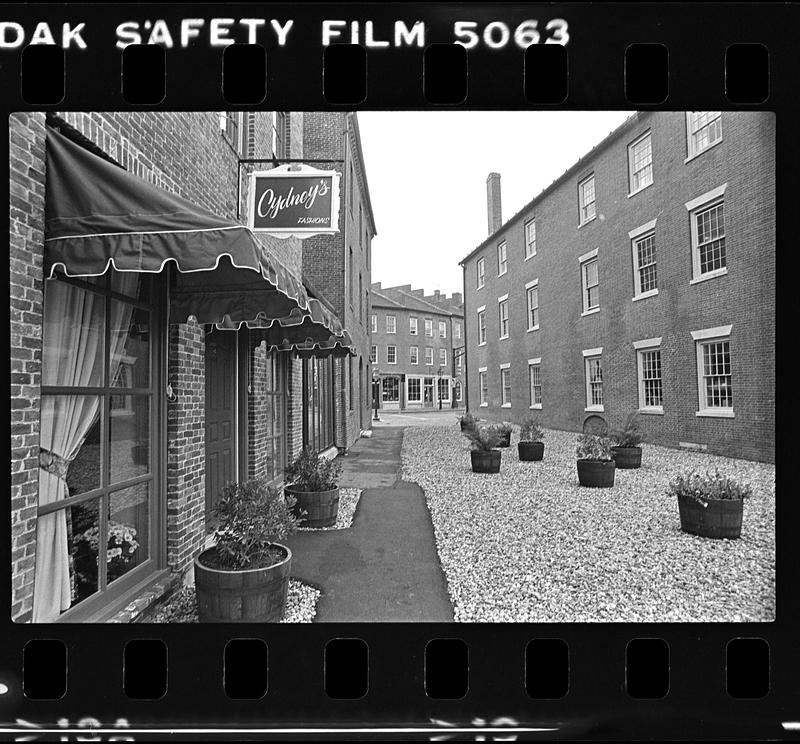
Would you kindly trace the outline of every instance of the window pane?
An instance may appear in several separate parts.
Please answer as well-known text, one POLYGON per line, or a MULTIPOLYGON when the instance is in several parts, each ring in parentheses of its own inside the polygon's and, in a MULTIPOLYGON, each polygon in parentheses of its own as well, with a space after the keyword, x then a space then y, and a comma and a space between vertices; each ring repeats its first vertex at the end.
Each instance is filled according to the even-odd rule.
POLYGON ((112 395, 111 400, 109 431, 110 450, 109 483, 118 483, 148 473, 150 461, 150 434, 149 395, 112 395))
POLYGON ((108 523, 108 541, 106 554, 107 568, 107 583, 109 584, 145 561, 149 556, 150 537, 149 532, 150 507, 149 498, 149 483, 144 483, 112 493, 109 498, 108 523))
MULTIPOLYGON (((70 549, 70 573, 72 606, 98 591, 99 522, 99 499, 89 501, 77 504, 64 510, 66 518, 67 532, 70 549)), ((52 519, 61 519, 61 511, 39 518, 41 522, 52 519)))
MULTIPOLYGON (((66 464, 66 479, 70 496, 78 495, 101 487, 101 469, 100 414, 101 400, 99 396, 47 395, 41 399, 40 431, 41 463, 48 463, 49 471, 54 473, 66 464)), ((40 503, 49 503, 47 499, 40 493, 40 503)))
POLYGON ((111 357, 110 372, 112 380, 111 385, 115 387, 148 387, 150 378, 150 313, 146 310, 137 308, 122 302, 110 300, 111 318, 111 357))

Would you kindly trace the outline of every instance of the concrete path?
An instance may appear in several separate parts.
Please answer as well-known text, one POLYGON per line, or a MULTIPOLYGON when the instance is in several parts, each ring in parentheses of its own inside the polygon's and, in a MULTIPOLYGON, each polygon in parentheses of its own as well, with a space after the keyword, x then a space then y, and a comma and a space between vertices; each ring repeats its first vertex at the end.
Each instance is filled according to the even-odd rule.
POLYGON ((453 613, 435 546, 432 524, 423 492, 419 487, 398 480, 403 428, 382 427, 369 438, 361 438, 343 460, 341 487, 363 488, 351 528, 341 530, 299 532, 286 540, 293 552, 292 576, 316 585, 322 589, 315 622, 395 622, 399 621, 444 622, 453 621, 453 613))

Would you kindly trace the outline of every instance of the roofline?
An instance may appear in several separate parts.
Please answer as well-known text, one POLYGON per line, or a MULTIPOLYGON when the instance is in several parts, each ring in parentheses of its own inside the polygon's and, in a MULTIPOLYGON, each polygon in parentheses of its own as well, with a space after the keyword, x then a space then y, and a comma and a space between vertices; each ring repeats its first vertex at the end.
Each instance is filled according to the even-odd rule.
POLYGON ((462 266, 499 236, 502 232, 529 212, 531 208, 577 172, 591 159, 608 146, 626 131, 631 128, 645 116, 654 113, 649 111, 637 111, 627 118, 604 138, 529 202, 486 238, 458 263, 462 266))
POLYGON ((371 201, 366 171, 366 166, 361 143, 360 130, 358 123, 357 115, 355 111, 348 113, 353 123, 355 134, 355 141, 356 149, 359 160, 361 173, 364 184, 364 195, 368 213, 372 227, 374 237, 378 234, 371 201))
MULTIPOLYGON (((406 309, 401 304, 396 302, 378 290, 371 289, 371 305, 375 306, 375 298, 376 296, 380 298, 385 301, 385 303, 392 307, 396 307, 400 309, 406 309)), ((378 307, 379 306, 384 306, 379 303, 378 307)))
POLYGON ((423 298, 417 297, 403 290, 395 288, 389 288, 405 296, 415 300, 423 303, 429 307, 433 308, 437 313, 451 316, 455 314, 454 313, 432 303, 428 301, 423 298))

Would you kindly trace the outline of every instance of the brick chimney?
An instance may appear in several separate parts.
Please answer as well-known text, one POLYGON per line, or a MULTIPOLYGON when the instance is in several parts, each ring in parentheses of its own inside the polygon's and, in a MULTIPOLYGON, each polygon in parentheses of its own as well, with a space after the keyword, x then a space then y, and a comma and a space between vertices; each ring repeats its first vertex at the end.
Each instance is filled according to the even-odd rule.
POLYGON ((454 292, 452 296, 452 303, 456 305, 460 305, 463 301, 461 292, 454 292))
POLYGON ((500 174, 493 172, 488 175, 487 182, 488 231, 491 236, 502 224, 502 219, 500 174))

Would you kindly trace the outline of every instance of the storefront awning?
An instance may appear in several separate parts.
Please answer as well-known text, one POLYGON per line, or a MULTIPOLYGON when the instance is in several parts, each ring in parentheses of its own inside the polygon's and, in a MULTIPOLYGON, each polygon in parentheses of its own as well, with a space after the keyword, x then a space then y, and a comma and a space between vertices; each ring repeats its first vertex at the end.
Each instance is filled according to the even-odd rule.
POLYGON ((49 127, 47 133, 47 172, 45 246, 45 277, 50 278, 60 271, 69 276, 99 276, 109 270, 158 273, 171 263, 177 268, 171 293, 170 321, 181 322, 193 314, 200 323, 231 322, 309 314, 309 298, 300 280, 267 254, 251 231, 239 223, 216 215, 176 195, 172 194, 93 154, 49 127))

